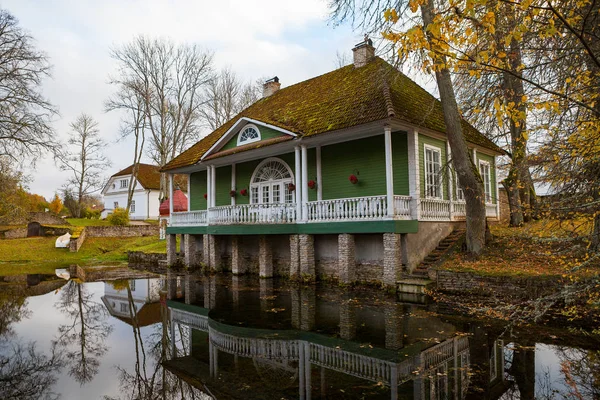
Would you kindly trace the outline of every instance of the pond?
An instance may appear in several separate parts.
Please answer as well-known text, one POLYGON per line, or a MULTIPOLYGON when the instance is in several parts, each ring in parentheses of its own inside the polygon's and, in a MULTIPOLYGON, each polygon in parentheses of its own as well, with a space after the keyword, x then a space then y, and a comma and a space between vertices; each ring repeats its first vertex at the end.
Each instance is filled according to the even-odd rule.
POLYGON ((600 397, 600 346, 597 341, 562 330, 539 327, 508 329, 505 323, 455 316, 447 305, 401 302, 395 297, 375 290, 340 288, 326 285, 297 286, 281 281, 247 277, 187 275, 167 275, 155 278, 85 283, 40 275, 0 285, 0 399, 233 399, 563 399, 592 399, 600 397))

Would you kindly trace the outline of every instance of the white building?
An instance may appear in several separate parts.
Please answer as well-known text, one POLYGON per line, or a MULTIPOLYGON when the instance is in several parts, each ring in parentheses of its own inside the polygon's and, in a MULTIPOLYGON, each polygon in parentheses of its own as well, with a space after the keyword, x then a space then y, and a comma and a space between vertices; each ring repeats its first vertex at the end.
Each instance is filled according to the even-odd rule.
POLYGON ((104 294, 101 298, 104 304, 111 315, 121 319, 129 323, 132 315, 137 316, 139 326, 145 326, 160 321, 159 301, 160 297, 159 293, 162 283, 160 279, 136 279, 134 280, 129 280, 128 284, 131 291, 131 298, 132 302, 130 303, 126 287, 116 289, 114 283, 110 282, 105 282, 104 287, 104 294), (135 310, 130 310, 131 303, 135 310))
MULTIPOLYGON (((158 219, 159 213, 160 176, 159 167, 147 164, 139 164, 139 168, 131 205, 130 210, 130 219, 135 220, 154 219, 158 219)), ((117 207, 125 208, 127 204, 128 191, 131 179, 133 168, 133 164, 113 175, 112 175, 102 192, 104 204, 104 209, 101 216, 104 220, 117 207)), ((180 184, 182 191, 187 191, 187 182, 181 177, 178 176, 174 179, 180 184)))

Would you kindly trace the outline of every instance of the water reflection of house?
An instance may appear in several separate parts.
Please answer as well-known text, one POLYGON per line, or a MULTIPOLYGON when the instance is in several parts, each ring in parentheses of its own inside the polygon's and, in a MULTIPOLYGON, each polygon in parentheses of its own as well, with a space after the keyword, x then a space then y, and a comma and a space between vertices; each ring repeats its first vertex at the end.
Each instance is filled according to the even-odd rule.
POLYGON ((453 325, 429 314, 426 309, 394 303, 371 308, 354 307, 352 301, 325 301, 310 288, 291 288, 287 291, 273 291, 267 282, 261 281, 260 292, 253 297, 248 290, 224 290, 210 276, 199 283, 186 281, 184 286, 186 303, 169 301, 171 337, 177 337, 180 342, 170 348, 170 360, 165 363, 166 368, 184 379, 199 382, 217 396, 240 398, 298 398, 325 397, 327 393, 350 393, 354 390, 367 393, 367 398, 464 399, 472 381, 472 354, 477 359, 483 356, 489 360, 485 375, 486 399, 497 399, 505 388, 503 381, 502 348, 495 343, 491 353, 481 351, 471 336, 459 335, 453 325), (244 314, 252 319, 252 325, 247 324, 244 314), (490 387, 498 391, 491 396, 490 387), (287 320, 291 326, 286 329, 287 320))
POLYGON ((132 324, 132 315, 137 316, 137 326, 145 326, 160 322, 160 312, 159 293, 161 286, 161 279, 137 279, 133 280, 128 280, 126 285, 123 281, 109 282, 104 282, 104 295, 101 299, 111 315, 129 324, 132 324), (131 293, 131 300, 128 295, 127 284, 131 293), (130 309, 131 305, 136 308, 134 310, 130 309))

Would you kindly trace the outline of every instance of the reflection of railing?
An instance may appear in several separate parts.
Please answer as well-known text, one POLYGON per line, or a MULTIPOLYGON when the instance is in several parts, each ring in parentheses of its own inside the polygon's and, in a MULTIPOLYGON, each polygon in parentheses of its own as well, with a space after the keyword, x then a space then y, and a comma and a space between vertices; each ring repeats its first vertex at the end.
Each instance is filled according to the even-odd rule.
POLYGON ((210 224, 218 225, 237 224, 255 224, 278 223, 292 223, 296 221, 296 205, 293 203, 274 203, 270 204, 248 204, 242 205, 213 207, 209 211, 210 224))
POLYGON ((206 315, 202 315, 178 309, 174 308, 169 308, 171 316, 171 321, 182 324, 201 331, 208 332, 208 318, 206 315))
POLYGON ((211 343, 222 351, 244 357, 255 357, 269 359, 276 359, 297 360, 299 357, 299 341, 295 340, 285 340, 269 339, 240 337, 219 332, 212 328, 209 330, 211 343))
POLYGON ((193 226, 206 225, 207 221, 207 214, 206 210, 199 210, 201 211, 179 212, 175 212, 171 214, 170 221, 170 226, 193 226))

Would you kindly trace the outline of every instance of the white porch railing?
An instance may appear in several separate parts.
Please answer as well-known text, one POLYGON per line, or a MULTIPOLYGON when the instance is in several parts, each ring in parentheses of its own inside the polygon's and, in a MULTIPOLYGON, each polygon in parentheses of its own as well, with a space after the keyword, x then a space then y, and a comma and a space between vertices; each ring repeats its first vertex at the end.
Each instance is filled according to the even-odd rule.
POLYGON ((396 217, 400 217, 402 219, 411 219, 411 202, 412 198, 410 196, 394 195, 394 213, 396 217))
POLYGON ((458 219, 464 219, 466 216, 466 203, 463 201, 456 201, 458 202, 453 202, 452 206, 453 208, 453 216, 458 219))
POLYGON ((420 199, 421 220, 450 220, 450 201, 446 200, 436 199, 420 199))
POLYGON ((387 196, 372 196, 368 197, 350 198, 316 201, 307 202, 308 214, 308 222, 348 221, 382 219, 387 216, 387 196))
POLYGON ((211 225, 248 224, 275 223, 275 224, 288 223, 293 223, 297 221, 296 210, 296 205, 293 203, 275 203, 273 204, 251 204, 213 207, 209 211, 209 220, 211 225))
POLYGON ((175 212, 171 214, 170 225, 173 226, 193 226, 206 225, 207 221, 207 210, 199 210, 201 211, 179 212, 175 212))

